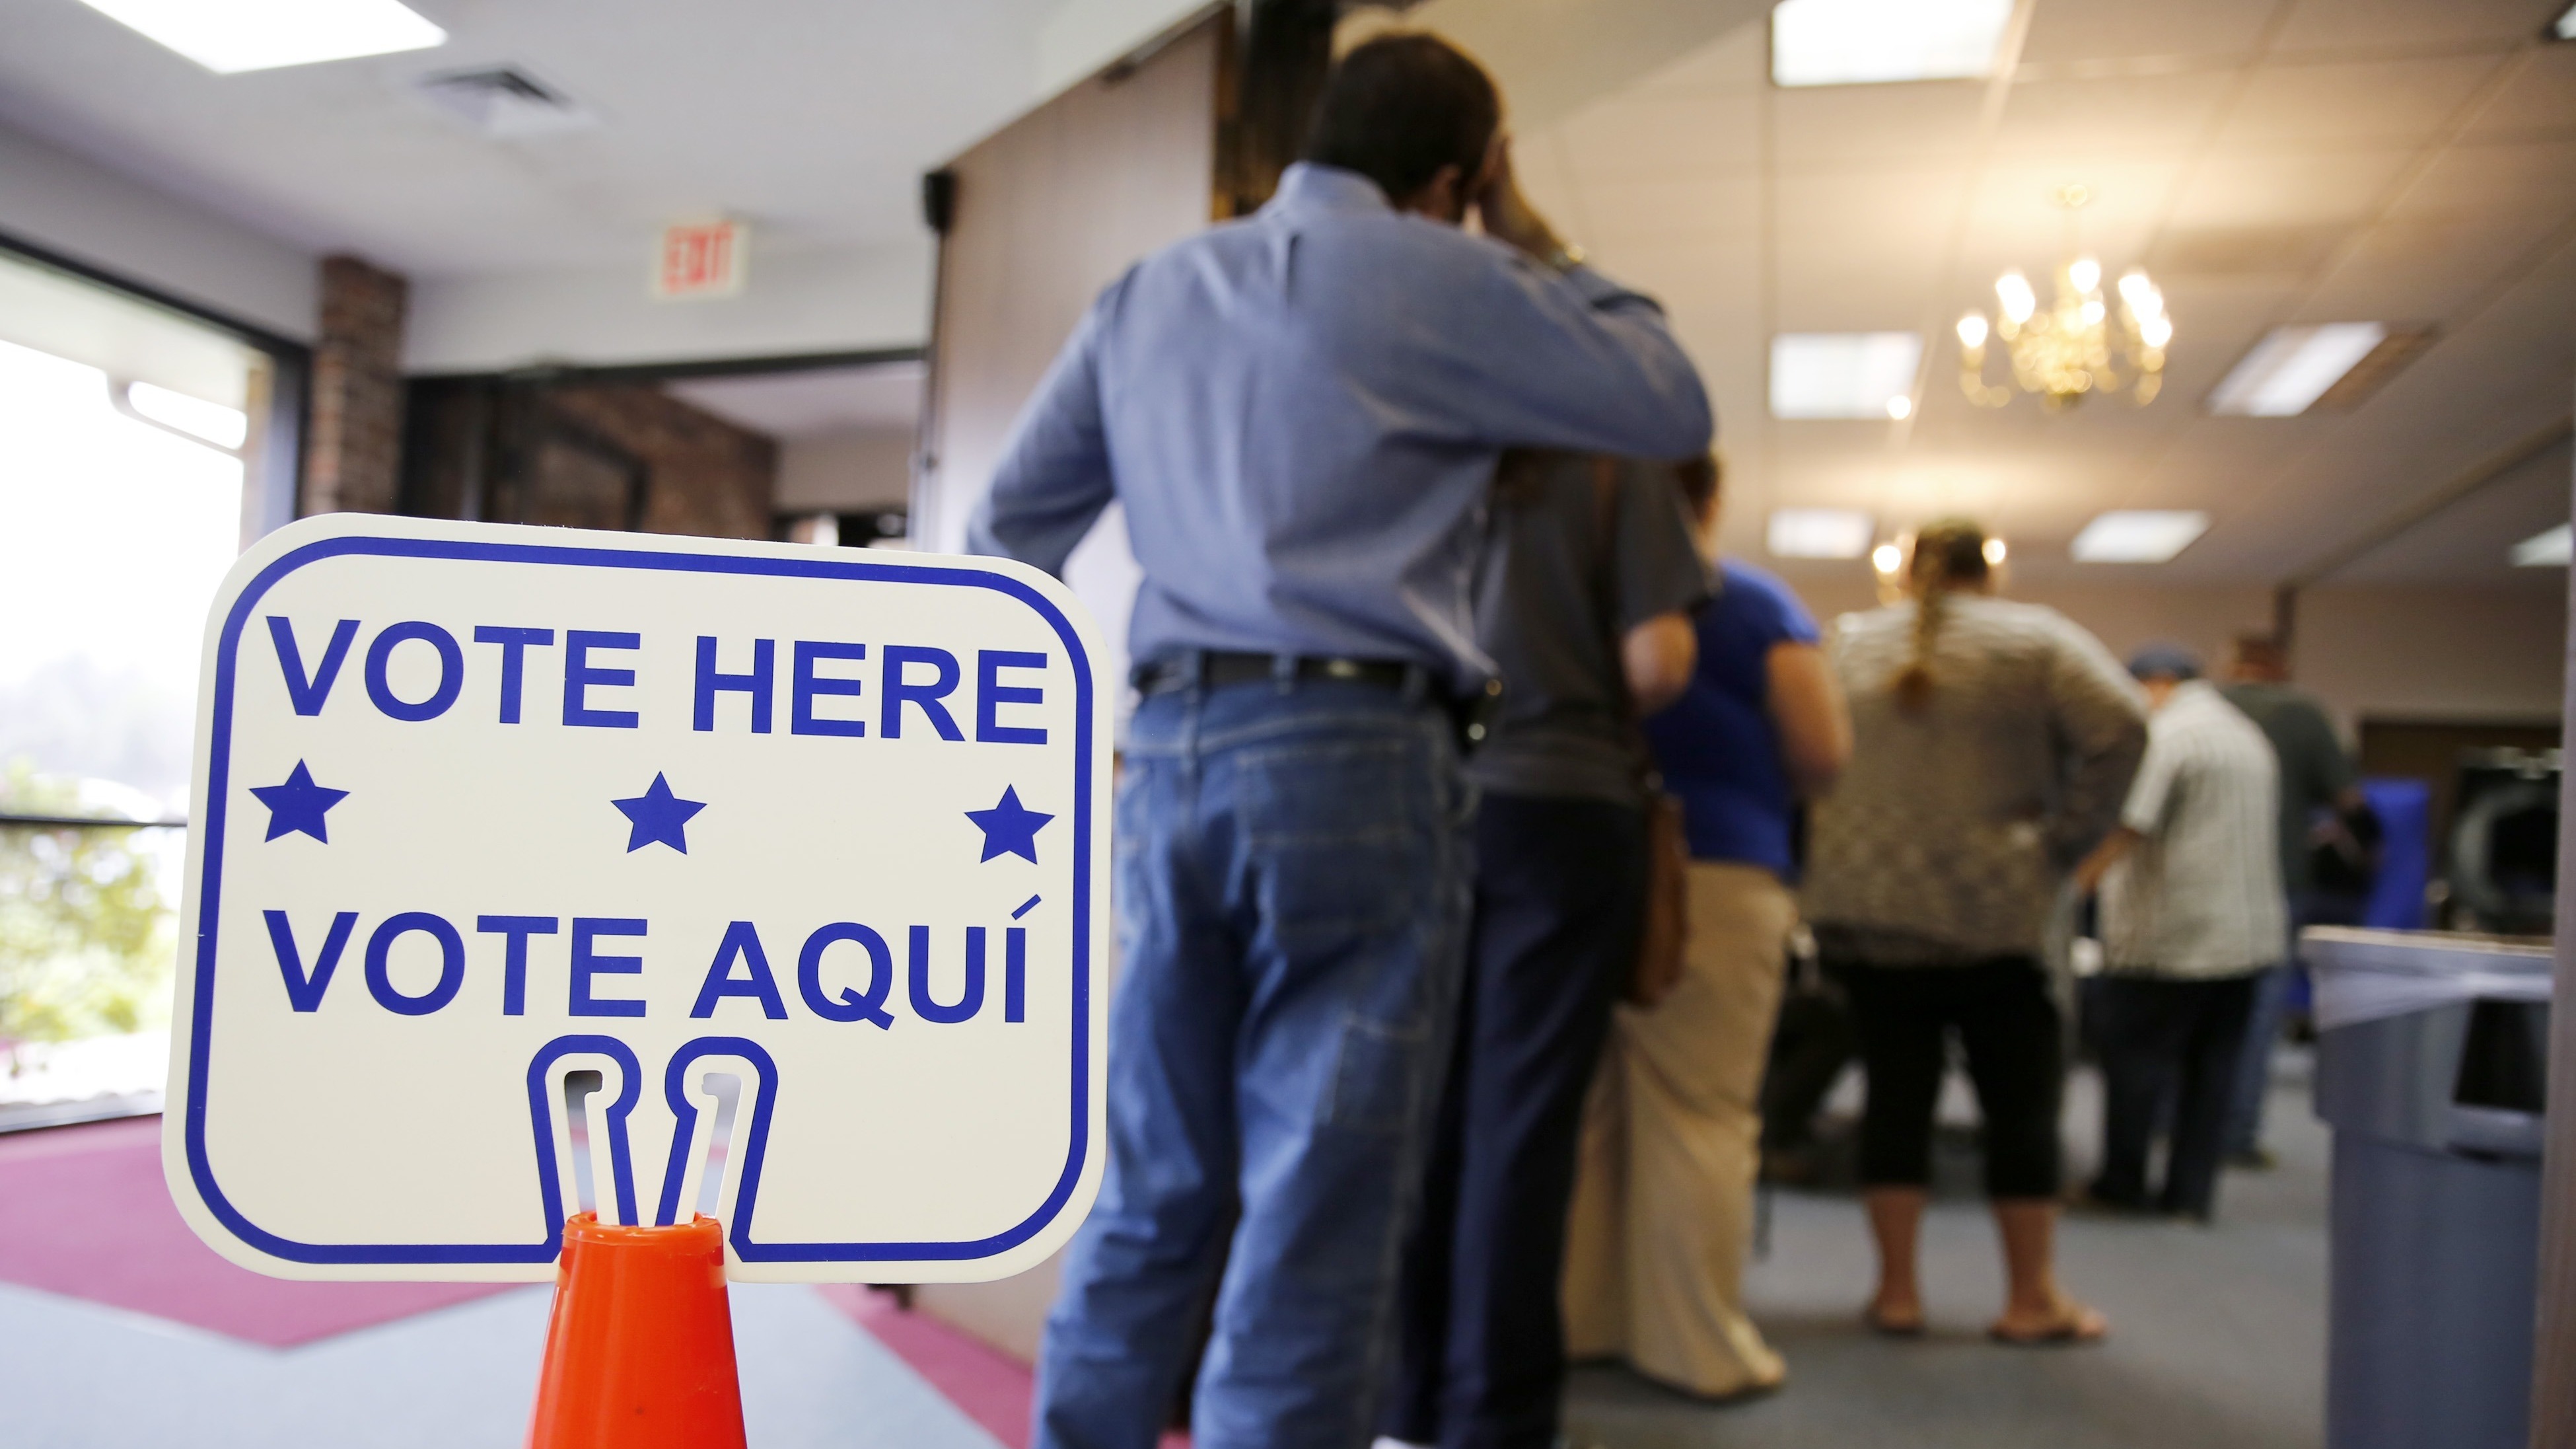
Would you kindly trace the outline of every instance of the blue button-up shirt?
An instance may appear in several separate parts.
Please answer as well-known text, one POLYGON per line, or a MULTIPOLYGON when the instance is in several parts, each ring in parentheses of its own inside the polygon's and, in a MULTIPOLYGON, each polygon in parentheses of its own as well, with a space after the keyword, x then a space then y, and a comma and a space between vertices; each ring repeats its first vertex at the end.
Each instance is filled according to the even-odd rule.
POLYGON ((1384 659, 1425 664, 1472 688, 1493 670, 1475 642, 1472 597, 1487 493, 1500 450, 1517 444, 1655 457, 1689 456, 1708 446, 1712 417, 1700 380, 1652 302, 1580 267, 1560 275, 1498 242, 1392 209, 1374 183, 1349 171, 1300 163, 1256 216, 1210 229, 1141 261, 1099 296, 1027 406, 970 526, 968 548, 1057 571, 1112 497, 1120 499, 1143 578, 1131 622, 1131 654, 1142 661, 1199 648, 1384 659))

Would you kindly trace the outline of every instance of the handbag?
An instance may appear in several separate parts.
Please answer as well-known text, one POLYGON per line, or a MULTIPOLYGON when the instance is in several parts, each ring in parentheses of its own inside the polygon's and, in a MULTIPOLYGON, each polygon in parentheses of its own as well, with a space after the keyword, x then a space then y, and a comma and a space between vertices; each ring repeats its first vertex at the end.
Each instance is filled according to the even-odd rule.
POLYGON ((1650 773, 1646 810, 1647 848, 1647 893, 1637 955, 1624 995, 1629 1005, 1650 1010, 1668 996, 1682 976, 1689 930, 1686 877, 1688 850, 1682 802, 1655 782, 1650 773))

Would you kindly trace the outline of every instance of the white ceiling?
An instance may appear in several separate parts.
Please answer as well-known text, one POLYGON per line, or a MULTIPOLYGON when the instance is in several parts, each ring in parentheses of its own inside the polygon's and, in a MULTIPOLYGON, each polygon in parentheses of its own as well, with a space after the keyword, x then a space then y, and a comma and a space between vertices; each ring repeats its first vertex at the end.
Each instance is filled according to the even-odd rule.
POLYGON ((228 76, 216 76, 74 0, 0 0, 0 118, 315 252, 348 249, 419 277, 642 261, 656 228, 675 217, 722 211, 753 220, 761 246, 779 248, 876 241, 917 232, 916 177, 1037 100, 1039 28, 1064 0, 943 0, 938 5, 847 4, 818 0, 406 0, 451 34, 438 50, 228 76), (512 141, 487 140, 415 91, 422 76, 513 63, 601 118, 598 127, 512 141))
MULTIPOLYGON (((2569 413, 2576 386, 2576 46, 2537 43, 2561 0, 2034 0, 2026 43, 2000 80, 1784 90, 1768 85, 1765 26, 1744 23, 1637 81, 1522 135, 1521 163, 1536 198, 1615 275, 1662 297, 1713 386, 1731 468, 1729 545, 1758 556, 1762 514, 1782 504, 1862 507, 1891 532, 1936 513, 1969 510, 2009 536, 2024 575, 2144 578, 2142 570, 2072 565, 2064 545, 2087 518, 2108 507, 2205 507, 2217 517, 2208 536, 2152 575, 2160 582, 2270 582, 2337 554, 2569 413), (2099 198, 2081 214, 2081 244, 2116 270, 2137 261, 2156 269, 2178 327, 2164 396, 2144 410, 2100 398, 2066 416, 2042 416, 2032 399, 1989 413, 1960 395, 1952 324, 2007 266, 2051 268, 2067 248, 2051 187, 2084 181, 2099 198), (2438 324, 2443 337, 2356 413, 2281 420, 2207 417, 2203 397, 2249 345, 2278 323, 2370 319, 2438 324), (1765 348, 1774 332, 1891 330, 1930 334, 1921 406, 1911 423, 1774 421, 1765 415, 1765 348)), ((2563 449, 2493 488, 2427 525, 2443 542, 2374 551, 2342 576, 2423 582, 2558 584, 2506 568, 2503 551, 2534 509, 2564 518, 2569 478, 2563 449)))
MULTIPOLYGON (((1780 91, 1768 85, 1761 0, 1431 0, 1411 13, 1472 38, 1523 105, 1521 162, 1536 198, 1614 274, 1661 296, 1711 382, 1732 470, 1730 543, 1758 557, 1761 515, 1779 503, 1864 507, 1890 531, 1939 511, 1974 510, 2007 535, 2024 574, 2105 575, 2065 561, 2065 541, 2107 507, 2206 507, 2217 524, 2172 564, 2110 572, 2141 582, 2272 582, 2339 555, 2566 417, 2576 385, 2576 47, 2535 40, 2562 0, 2029 0, 2026 38, 1999 80, 1780 91), (2143 411, 2100 399, 2068 416, 1972 409, 1957 392, 1951 323, 2005 266, 2050 267, 2066 243, 2048 188, 2073 179, 2095 188, 2080 240, 2114 269, 2143 260, 2165 286, 2178 329, 2165 396, 2143 411), (2282 322, 2364 320, 2438 324, 2442 338, 2356 413, 2282 420, 2208 417, 2201 400, 2251 342, 2282 322), (1930 335, 1920 409, 1909 423, 1775 422, 1764 411, 1767 340, 1778 331, 1892 330, 1930 335)), ((938 6, 838 5, 819 0, 415 0, 456 38, 439 51, 216 78, 72 0, 0 0, 0 118, 310 250, 353 249, 425 279, 631 264, 662 221, 714 209, 749 217, 765 248, 827 247, 918 235, 916 176, 1036 100, 1042 36, 1096 10, 1142 29, 1179 0, 954 0, 938 6), (508 142, 476 136, 413 92, 423 74, 513 62, 601 117, 597 128, 508 142)), ((2430 582, 2544 582, 2502 564, 2507 533, 2564 503, 2564 453, 2530 463, 2348 569, 2347 576, 2430 582)), ((721 406, 832 409, 784 394, 721 406)))
POLYGON ((702 378, 665 384, 665 391, 736 424, 787 441, 861 432, 896 432, 909 438, 919 418, 926 372, 922 363, 908 362, 855 367, 819 369, 774 374, 702 378))

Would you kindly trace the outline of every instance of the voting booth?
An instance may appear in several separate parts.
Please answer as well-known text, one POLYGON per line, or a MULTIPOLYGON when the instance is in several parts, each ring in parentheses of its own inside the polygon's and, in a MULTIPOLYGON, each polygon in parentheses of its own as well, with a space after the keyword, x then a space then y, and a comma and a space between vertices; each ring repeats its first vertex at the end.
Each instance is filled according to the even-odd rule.
POLYGON ((233 1262, 285 1277, 537 1281, 557 1278, 567 1244, 678 1243, 737 1280, 899 1282, 999 1278, 1053 1252, 1085 1215, 1101 1173, 1109 686, 1082 609, 1054 579, 1004 561, 334 514, 278 530, 241 559, 214 605, 205 643, 192 844, 164 1140, 166 1179, 190 1226, 233 1262))

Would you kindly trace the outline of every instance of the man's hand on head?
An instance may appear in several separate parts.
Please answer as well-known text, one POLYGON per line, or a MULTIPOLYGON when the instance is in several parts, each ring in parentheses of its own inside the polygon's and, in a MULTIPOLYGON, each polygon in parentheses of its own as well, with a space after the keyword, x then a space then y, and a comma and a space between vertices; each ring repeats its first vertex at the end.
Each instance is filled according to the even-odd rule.
POLYGON ((1568 248, 1519 190, 1511 162, 1509 138, 1498 133, 1493 142, 1480 178, 1482 184, 1474 196, 1484 232, 1542 261, 1557 265, 1568 255, 1568 248))

